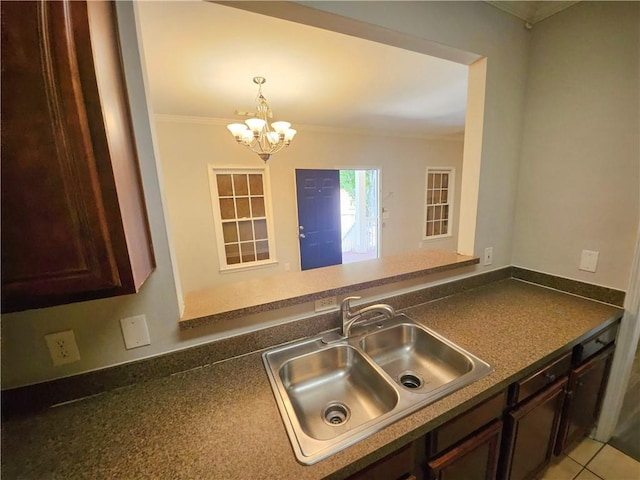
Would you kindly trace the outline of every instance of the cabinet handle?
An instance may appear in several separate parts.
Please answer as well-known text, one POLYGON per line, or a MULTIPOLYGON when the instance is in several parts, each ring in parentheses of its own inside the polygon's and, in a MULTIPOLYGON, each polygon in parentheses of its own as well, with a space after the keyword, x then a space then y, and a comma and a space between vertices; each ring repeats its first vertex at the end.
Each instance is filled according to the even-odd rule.
POLYGON ((594 341, 598 344, 603 345, 607 345, 608 343, 606 341, 599 338, 598 338, 594 341))
POLYGON ((547 378, 548 383, 552 383, 556 379, 556 375, 549 372, 548 371, 545 375, 546 380, 547 378))

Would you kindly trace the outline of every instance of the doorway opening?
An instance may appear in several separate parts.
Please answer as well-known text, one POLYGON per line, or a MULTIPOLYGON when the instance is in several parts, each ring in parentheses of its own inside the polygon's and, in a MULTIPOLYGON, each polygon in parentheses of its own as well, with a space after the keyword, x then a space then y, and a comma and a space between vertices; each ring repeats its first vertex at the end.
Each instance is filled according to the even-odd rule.
POLYGON ((351 169, 347 170, 340 170, 340 195, 342 264, 378 258, 380 241, 379 228, 379 171, 374 169, 351 169))
POLYGON ((379 208, 379 169, 348 169, 338 170, 316 169, 296 169, 296 191, 299 227, 300 260, 301 270, 305 270, 378 258, 380 249, 379 208))

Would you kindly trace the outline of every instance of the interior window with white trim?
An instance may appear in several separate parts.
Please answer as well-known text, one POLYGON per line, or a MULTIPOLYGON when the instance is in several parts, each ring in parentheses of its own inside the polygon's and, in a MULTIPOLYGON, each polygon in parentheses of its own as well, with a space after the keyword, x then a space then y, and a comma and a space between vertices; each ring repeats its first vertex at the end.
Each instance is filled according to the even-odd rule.
POLYGON ((452 230, 454 171, 452 167, 440 168, 427 167, 426 179, 425 210, 424 228, 423 231, 424 235, 424 239, 429 239, 447 236, 451 235, 452 230))
POLYGON ((233 270, 275 263, 275 257, 272 232, 268 186, 267 170, 263 168, 245 169, 226 169, 210 167, 210 184, 220 263, 220 270, 233 270))

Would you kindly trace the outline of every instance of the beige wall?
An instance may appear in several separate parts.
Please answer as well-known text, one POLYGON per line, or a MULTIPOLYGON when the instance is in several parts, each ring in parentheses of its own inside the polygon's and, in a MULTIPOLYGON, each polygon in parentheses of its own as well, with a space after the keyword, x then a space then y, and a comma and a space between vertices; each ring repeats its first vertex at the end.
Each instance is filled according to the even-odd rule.
POLYGON ((619 289, 626 289, 638 226, 640 198, 639 50, 640 32, 640 4, 636 2, 582 2, 534 26, 532 34, 532 53, 530 62, 515 232, 513 263, 518 266, 619 289), (577 270, 582 249, 600 251, 598 270, 594 273, 577 270))
MULTIPOLYGON (((221 120, 161 116, 156 123, 159 156, 164 174, 169 220, 173 235, 180 280, 184 294, 208 287, 276 274, 284 271, 286 263, 293 270, 299 270, 299 255, 296 198, 294 181, 296 168, 338 169, 365 168, 381 169, 382 204, 389 213, 382 229, 382 256, 416 250, 422 240, 425 171, 427 166, 453 166, 456 170, 456 196, 454 220, 458 218, 463 141, 432 140, 339 132, 329 132, 297 125, 299 133, 290 147, 275 155, 269 160, 276 246, 278 264, 248 271, 220 274, 207 170, 208 165, 248 167, 261 167, 264 163, 257 155, 236 144, 221 120)), ((424 241, 424 248, 437 248, 456 251, 456 224, 453 237, 424 241)))

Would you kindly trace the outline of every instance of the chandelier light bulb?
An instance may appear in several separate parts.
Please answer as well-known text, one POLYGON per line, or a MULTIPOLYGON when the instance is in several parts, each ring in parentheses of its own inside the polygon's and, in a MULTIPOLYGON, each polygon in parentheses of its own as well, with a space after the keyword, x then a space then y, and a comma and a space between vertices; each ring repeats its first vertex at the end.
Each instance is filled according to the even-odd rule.
POLYGON ((272 145, 276 145, 278 143, 279 139, 279 134, 276 132, 268 132, 266 135, 269 141, 272 145))
POLYGON ((286 130, 285 135, 285 141, 290 142, 293 138, 297 132, 295 129, 290 129, 290 128, 286 130))
POLYGON ((279 121, 277 122, 273 122, 271 125, 274 130, 279 134, 280 134, 284 135, 286 131, 290 128, 291 124, 288 122, 283 121, 279 121))
POLYGON ((245 121, 245 122, 248 126, 254 133, 258 133, 259 132, 264 128, 267 123, 265 120, 258 118, 250 118, 245 121))
POLYGON ((242 133, 241 139, 237 141, 242 141, 243 145, 249 146, 252 142, 254 138, 254 135, 252 131, 248 129, 245 129, 242 133))
POLYGON ((247 131, 247 127, 245 124, 237 123, 233 123, 228 125, 227 126, 227 127, 234 137, 238 138, 243 136, 243 133, 247 131))

